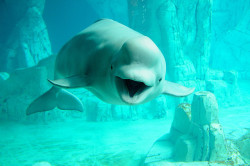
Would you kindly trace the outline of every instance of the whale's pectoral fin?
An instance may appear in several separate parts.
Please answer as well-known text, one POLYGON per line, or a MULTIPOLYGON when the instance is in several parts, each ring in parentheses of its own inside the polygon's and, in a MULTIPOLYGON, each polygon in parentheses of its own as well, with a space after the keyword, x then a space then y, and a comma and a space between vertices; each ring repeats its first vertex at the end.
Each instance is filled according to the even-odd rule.
POLYGON ((72 94, 68 92, 67 91, 56 87, 52 87, 49 91, 46 92, 42 95, 33 101, 29 106, 26 111, 26 114, 29 115, 34 113, 48 111, 53 109, 56 107, 57 107, 64 110, 76 110, 82 112, 83 110, 83 106, 81 101, 76 97, 72 94))
POLYGON ((174 96, 178 97, 182 97, 187 96, 194 92, 195 88, 188 88, 182 85, 176 83, 170 82, 165 80, 164 83, 163 92, 161 93, 174 96))
POLYGON ((62 79, 50 80, 48 80, 49 82, 55 86, 63 88, 74 88, 85 87, 89 85, 89 78, 88 80, 87 76, 83 75, 77 75, 75 76, 67 77, 62 79))

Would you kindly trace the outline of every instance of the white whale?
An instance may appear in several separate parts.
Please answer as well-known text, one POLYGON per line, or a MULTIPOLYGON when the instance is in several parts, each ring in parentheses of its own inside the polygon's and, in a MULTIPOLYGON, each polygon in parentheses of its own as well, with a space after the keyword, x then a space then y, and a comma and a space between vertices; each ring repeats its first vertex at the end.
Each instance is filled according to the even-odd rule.
POLYGON ((83 87, 90 91, 103 101, 111 104, 126 105, 132 105, 144 103, 149 101, 161 94, 171 95, 180 97, 190 95, 194 90, 194 88, 188 88, 178 84, 170 82, 165 80, 166 68, 166 63, 164 57, 161 52, 151 39, 115 21, 108 19, 103 19, 96 22, 78 34, 65 44, 57 56, 55 64, 55 76, 54 80, 49 80, 54 86, 47 92, 32 102, 26 111, 27 115, 38 112, 48 111, 56 107, 66 110, 74 110, 83 111, 83 104, 74 95, 61 88, 74 88, 83 87))

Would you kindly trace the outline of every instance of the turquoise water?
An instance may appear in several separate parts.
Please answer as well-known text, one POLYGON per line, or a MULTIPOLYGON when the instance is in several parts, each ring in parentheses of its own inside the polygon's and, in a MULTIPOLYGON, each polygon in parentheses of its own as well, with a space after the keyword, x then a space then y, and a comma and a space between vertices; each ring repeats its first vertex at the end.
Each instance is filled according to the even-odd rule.
MULTIPOLYGON (((250 119, 250 0, 213 0, 182 1, 176 0, 81 0, 74 2, 67 0, 48 0, 10 1, 0 0, 0 166, 135 166, 143 165, 147 166, 170 165, 194 165, 193 161, 203 161, 197 165, 217 164, 246 165, 250 164, 250 136, 249 131, 250 119), (145 39, 141 41, 137 40, 127 50, 131 56, 126 60, 118 57, 126 57, 128 54, 119 54, 124 43, 129 39, 138 39, 135 33, 104 24, 96 24, 99 34, 81 38, 83 42, 76 45, 73 50, 67 51, 68 59, 61 61, 57 57, 62 47, 77 34, 101 18, 106 18, 114 20, 150 38, 150 43, 145 39), (87 67, 86 74, 94 68, 94 73, 103 72, 119 78, 117 82, 112 82, 107 91, 103 91, 99 94, 92 88, 87 87, 89 79, 76 79, 56 82, 76 97, 64 97, 69 93, 56 89, 52 90, 40 103, 30 106, 37 98, 49 90, 52 86, 48 80, 58 79, 81 75, 87 67), (121 101, 135 101, 134 95, 150 97, 148 102, 137 105, 130 104, 124 105, 116 105, 121 101), (175 84, 168 84, 165 89, 159 84, 165 80, 164 79, 190 88, 195 86, 195 92, 178 98, 178 94, 187 94, 189 89, 181 88, 175 84), (120 97, 114 99, 109 96, 114 90, 117 94, 123 94, 123 89, 116 85, 126 85, 126 94, 131 100, 120 97), (97 54, 101 57, 116 56, 108 59, 96 58, 88 63, 84 63, 83 56, 97 54), (151 40, 155 43, 165 58, 164 62, 152 45, 151 40), (119 65, 128 67, 122 73, 119 69, 119 65), (37 113, 29 115, 25 111, 29 109, 37 113), (78 56, 74 56, 77 49, 83 50, 78 56), (128 63, 141 65, 139 69, 128 63), (148 89, 155 87, 160 86, 149 93, 148 89), (154 77, 158 84, 150 83, 154 77), (82 64, 80 71, 73 71, 82 64), (155 54, 150 57, 152 49, 155 54), (110 41, 112 45, 104 45, 110 41)), ((107 84, 104 79, 110 76, 104 75, 98 82, 100 87, 107 84)))

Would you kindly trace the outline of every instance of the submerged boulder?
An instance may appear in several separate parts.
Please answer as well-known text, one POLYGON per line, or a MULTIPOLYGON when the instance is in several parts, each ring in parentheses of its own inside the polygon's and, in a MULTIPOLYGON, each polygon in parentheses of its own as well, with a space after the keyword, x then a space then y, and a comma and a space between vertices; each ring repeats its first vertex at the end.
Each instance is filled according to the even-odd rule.
POLYGON ((22 0, 18 1, 10 0, 5 0, 0 9, 4 7, 5 14, 1 18, 0 22, 7 22, 8 18, 10 23, 5 25, 8 26, 8 30, 0 29, 7 32, 3 34, 3 38, 0 42, 2 52, 1 59, 3 61, 3 65, 0 68, 0 70, 5 71, 12 71, 16 69, 34 66, 41 60, 51 55, 51 46, 46 26, 42 16, 43 11, 45 3, 45 0, 40 1, 36 0, 22 0))
MULTIPOLYGON (((228 156, 226 147, 225 140, 221 125, 219 124, 218 115, 218 105, 214 95, 212 93, 203 91, 205 92, 199 92, 195 93, 193 101, 191 108, 191 118, 188 125, 186 123, 185 126, 189 126, 189 128, 185 130, 180 133, 181 136, 177 139, 174 148, 174 152, 173 157, 175 161, 222 161, 226 160, 228 156)), ((183 117, 177 117, 173 123, 178 120, 179 125, 183 117)), ((180 131, 178 127, 176 131, 180 131)), ((184 111, 183 109, 181 110, 178 111, 184 111)), ((175 126, 172 127, 175 128, 175 126)))
POLYGON ((51 55, 51 47, 46 26, 40 13, 36 8, 30 8, 24 16, 16 25, 8 39, 6 46, 6 59, 7 63, 6 66, 6 70, 10 70, 19 68, 30 67, 36 65, 40 60, 45 58, 51 55))
POLYGON ((215 96, 211 92, 203 91, 199 91, 194 94, 192 105, 186 104, 181 104, 176 108, 174 117, 171 128, 169 133, 165 135, 156 141, 150 150, 145 160, 145 165, 149 166, 162 165, 177 165, 183 162, 188 162, 192 165, 199 163, 198 161, 205 161, 199 164, 207 165, 220 164, 224 165, 231 164, 242 164, 242 160, 240 160, 240 156, 235 157, 235 153, 231 153, 231 147, 227 143, 223 131, 222 127, 219 122, 218 115, 218 105, 215 96))

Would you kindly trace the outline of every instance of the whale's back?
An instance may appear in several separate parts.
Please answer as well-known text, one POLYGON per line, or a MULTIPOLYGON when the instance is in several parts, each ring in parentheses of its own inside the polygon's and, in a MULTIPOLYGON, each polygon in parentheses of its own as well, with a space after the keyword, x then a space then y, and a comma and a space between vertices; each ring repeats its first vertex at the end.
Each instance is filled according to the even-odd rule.
POLYGON ((55 67, 55 77, 56 79, 68 77, 81 74, 89 74, 93 69, 93 67, 100 67, 106 64, 109 64, 112 58, 115 54, 122 47, 123 43, 132 38, 135 38, 143 35, 115 21, 108 19, 104 19, 96 22, 85 29, 78 34, 65 44, 57 56, 55 67))

